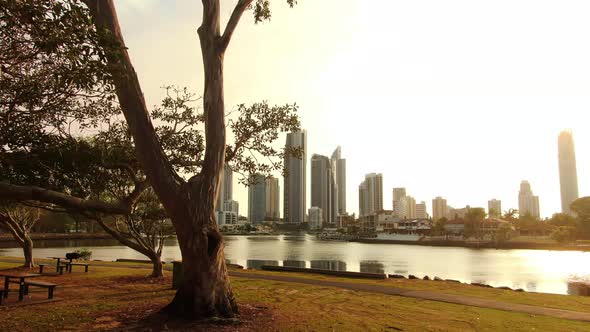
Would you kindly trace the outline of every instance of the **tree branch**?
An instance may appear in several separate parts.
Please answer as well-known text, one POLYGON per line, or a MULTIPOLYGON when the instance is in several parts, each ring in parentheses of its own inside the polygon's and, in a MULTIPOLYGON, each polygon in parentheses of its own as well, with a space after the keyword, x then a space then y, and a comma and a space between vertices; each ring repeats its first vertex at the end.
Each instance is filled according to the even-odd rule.
POLYGON ((58 205, 68 209, 84 211, 91 211, 100 212, 108 214, 127 214, 131 212, 131 207, 128 202, 122 201, 115 203, 109 203, 97 200, 84 199, 77 197, 35 186, 22 186, 9 184, 4 182, 0 182, 0 199, 4 200, 21 201, 38 201, 58 205))
POLYGON ((82 0, 89 8, 94 23, 98 31, 108 31, 113 40, 119 47, 105 51, 113 79, 117 96, 130 131, 134 139, 138 159, 151 184, 165 206, 171 209, 180 204, 177 193, 181 190, 184 180, 175 172, 166 155, 151 121, 140 84, 126 48, 118 20, 113 0, 82 0))
POLYGON ((244 12, 252 2, 254 0, 239 0, 235 7, 229 20, 227 24, 223 34, 220 39, 219 43, 219 47, 221 52, 225 52, 228 46, 232 36, 240 20, 242 15, 244 12))

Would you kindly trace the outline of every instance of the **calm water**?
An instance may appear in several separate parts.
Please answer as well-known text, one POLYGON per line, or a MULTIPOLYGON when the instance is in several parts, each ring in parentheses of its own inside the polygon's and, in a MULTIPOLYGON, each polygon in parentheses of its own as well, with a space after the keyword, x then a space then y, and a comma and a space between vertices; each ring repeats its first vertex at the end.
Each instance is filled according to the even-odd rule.
MULTIPOLYGON (((280 236, 226 236, 226 258, 235 263, 254 268, 264 264, 320 268, 327 269, 398 274, 413 274, 420 277, 425 275, 458 280, 465 282, 479 282, 497 286, 505 286, 539 292, 568 294, 568 281, 579 278, 590 279, 590 252, 530 250, 511 250, 477 249, 381 244, 371 244, 319 241, 310 235, 300 236, 278 235, 280 236)), ((104 260, 114 260, 118 258, 146 259, 142 255, 111 240, 85 240, 81 241, 37 241, 33 254, 37 257, 60 255, 78 248, 89 248, 93 253, 93 259, 104 260)), ((175 241, 169 241, 163 252, 163 258, 167 261, 180 258, 180 251, 175 241)), ((22 256, 20 248, 0 248, 0 256, 22 256)))

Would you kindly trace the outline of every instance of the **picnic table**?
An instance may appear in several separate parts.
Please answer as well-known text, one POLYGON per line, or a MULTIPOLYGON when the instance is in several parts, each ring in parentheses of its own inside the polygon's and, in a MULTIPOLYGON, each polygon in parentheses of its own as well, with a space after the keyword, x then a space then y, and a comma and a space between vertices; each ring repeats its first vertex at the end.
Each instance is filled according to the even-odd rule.
POLYGON ((25 282, 27 278, 32 278, 42 276, 39 274, 34 273, 18 272, 0 272, 0 277, 5 277, 4 288, 4 295, 5 299, 8 295, 9 289, 9 283, 19 283, 19 296, 18 301, 23 301, 24 297, 25 287, 25 282))
POLYGON ((50 257, 48 257, 46 258, 57 260, 56 266, 59 267, 60 265, 61 260, 68 260, 71 264, 72 260, 73 259, 69 259, 65 257, 59 256, 52 257, 54 256, 50 257))

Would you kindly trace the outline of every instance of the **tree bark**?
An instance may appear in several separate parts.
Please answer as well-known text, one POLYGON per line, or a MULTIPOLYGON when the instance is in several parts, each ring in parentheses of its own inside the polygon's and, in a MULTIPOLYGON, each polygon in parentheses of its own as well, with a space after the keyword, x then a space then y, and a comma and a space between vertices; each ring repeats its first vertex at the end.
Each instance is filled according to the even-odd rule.
POLYGON ((29 234, 24 234, 24 240, 22 245, 25 262, 23 266, 23 267, 28 268, 33 268, 35 267, 33 255, 33 242, 30 237, 29 234))
POLYGON ((149 277, 152 278, 163 278, 163 265, 161 260, 161 256, 156 253, 154 253, 154 255, 149 257, 151 261, 153 266, 152 273, 149 277))

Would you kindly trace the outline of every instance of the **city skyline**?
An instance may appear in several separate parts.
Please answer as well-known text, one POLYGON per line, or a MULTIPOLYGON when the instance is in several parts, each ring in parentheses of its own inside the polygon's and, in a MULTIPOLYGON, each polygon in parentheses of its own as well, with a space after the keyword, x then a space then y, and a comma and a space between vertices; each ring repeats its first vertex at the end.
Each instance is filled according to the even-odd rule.
MULTIPOLYGON (((579 194, 590 195, 590 174, 581 171, 590 167, 590 132, 585 129, 585 115, 590 106, 590 45, 581 42, 590 25, 584 14, 590 11, 590 3, 577 1, 558 7, 527 0, 517 3, 499 3, 493 7, 480 2, 470 4, 477 15, 472 17, 461 15, 462 2, 366 2, 351 0, 347 6, 340 6, 338 1, 328 0, 317 3, 300 2, 295 11, 282 4, 273 4, 273 21, 255 26, 247 16, 226 56, 226 107, 229 112, 238 104, 268 100, 272 103, 298 102, 303 127, 310 133, 309 153, 330 151, 339 144, 347 151, 348 213, 358 213, 357 185, 376 164, 384 175, 384 202, 392 202, 391 187, 410 187, 414 198, 428 202, 440 194, 453 206, 485 206, 491 197, 501 200, 504 209, 518 207, 517 191, 521 180, 528 179, 542 200, 542 218, 561 210, 560 188, 555 137, 562 129, 571 128, 576 136, 579 194), (390 24, 390 43, 376 43, 374 31, 384 31, 383 24, 390 24), (377 47, 368 67, 357 66, 368 61, 361 50, 368 45, 377 47), (317 17, 321 11, 339 9, 328 25, 317 17), (486 118, 486 123, 471 126, 467 119, 486 118), (394 153, 387 152, 391 142, 396 145, 394 153), (406 144, 396 144, 401 138, 411 140, 406 144), (522 17, 528 17, 529 24, 522 26, 522 17), (552 24, 548 24, 544 17, 553 17, 552 24), (528 15, 531 7, 539 15, 528 15), (422 14, 425 5, 433 10, 422 14), (425 26, 438 26, 435 32, 425 26), (284 59, 296 59, 287 65, 284 59)), ((118 13, 129 52, 140 78, 148 106, 158 105, 164 95, 161 85, 177 84, 197 93, 202 91, 200 49, 194 32, 200 21, 200 2, 179 2, 172 6, 162 2, 145 0, 117 3, 118 13), (161 40, 161 46, 154 50, 153 39, 161 40)), ((247 190, 234 176, 234 199, 247 207, 247 190)), ((222 5, 222 21, 228 20, 231 8, 222 5)), ((277 147, 284 145, 284 135, 278 138, 277 147)))

